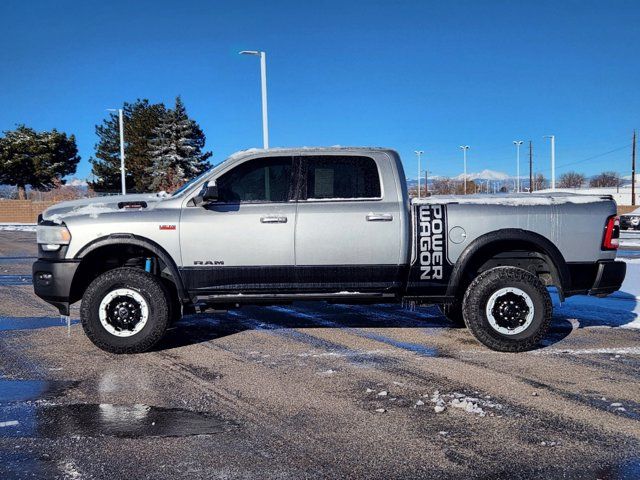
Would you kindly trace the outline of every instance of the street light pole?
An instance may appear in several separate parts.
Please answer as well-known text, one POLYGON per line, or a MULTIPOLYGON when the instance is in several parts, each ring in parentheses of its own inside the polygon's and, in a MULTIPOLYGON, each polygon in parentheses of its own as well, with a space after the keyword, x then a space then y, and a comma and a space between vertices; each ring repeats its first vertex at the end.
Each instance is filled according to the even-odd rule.
POLYGON ((119 119, 120 148, 121 166, 121 186, 122 194, 125 195, 126 193, 125 164, 125 159, 124 136, 124 126, 123 109, 118 109, 119 119))
POLYGON ((263 141, 263 148, 268 150, 269 146, 268 119, 267 104, 267 90, 266 67, 266 53, 263 51, 241 51, 240 54, 245 55, 260 56, 261 80, 261 88, 262 110, 263 141))
POLYGON ((126 195, 126 181, 125 158, 124 135, 124 120, 123 109, 107 109, 107 111, 118 112, 119 126, 120 152, 121 166, 120 164, 121 176, 121 189, 122 195, 126 195))
POLYGON ((519 140, 517 141, 513 141, 514 145, 516 145, 517 169, 516 176, 517 174, 516 185, 516 192, 519 193, 520 191, 520 147, 523 143, 524 142, 519 140))
POLYGON ((467 151, 470 147, 467 145, 463 145, 459 147, 463 150, 464 173, 464 193, 466 196, 467 188, 467 151))
POLYGON ((555 189, 555 135, 548 135, 543 138, 550 138, 551 144, 551 189, 555 189))
POLYGON ((418 160, 418 190, 417 197, 421 199, 421 156, 425 152, 421 150, 417 150, 414 152, 417 156, 418 160))

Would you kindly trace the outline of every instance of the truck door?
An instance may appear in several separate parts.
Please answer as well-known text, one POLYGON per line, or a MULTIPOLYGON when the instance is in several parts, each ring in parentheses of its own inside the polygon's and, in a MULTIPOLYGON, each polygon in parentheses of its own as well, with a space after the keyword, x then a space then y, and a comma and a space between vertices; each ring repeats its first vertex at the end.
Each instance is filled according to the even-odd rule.
POLYGON ((231 293, 285 289, 294 282, 294 228, 296 221, 296 205, 293 196, 293 159, 290 155, 250 159, 223 172, 209 183, 215 182, 218 188, 218 201, 199 206, 185 206, 182 212, 180 228, 182 263, 182 273, 189 290, 204 293, 231 293))
POLYGON ((299 157, 300 170, 298 214, 295 232, 296 256, 296 277, 301 289, 330 292, 349 291, 353 292, 388 291, 398 287, 401 240, 400 202, 390 159, 385 155, 374 158, 357 154, 342 153, 331 155, 311 155, 299 157))

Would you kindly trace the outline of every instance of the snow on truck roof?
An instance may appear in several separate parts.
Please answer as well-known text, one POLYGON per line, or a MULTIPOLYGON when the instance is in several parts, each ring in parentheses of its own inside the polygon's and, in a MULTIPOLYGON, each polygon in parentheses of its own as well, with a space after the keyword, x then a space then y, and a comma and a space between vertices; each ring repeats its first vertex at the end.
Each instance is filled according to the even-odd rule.
POLYGON ((427 204, 452 203, 465 204, 519 206, 536 206, 566 204, 582 204, 595 203, 612 200, 611 196, 607 195, 584 195, 569 193, 560 193, 532 194, 524 193, 524 194, 480 195, 438 195, 430 197, 418 199, 412 199, 412 204, 427 204))
POLYGON ((312 147, 308 146, 298 147, 277 147, 265 149, 261 148, 252 148, 235 152, 225 159, 228 160, 232 160, 250 155, 262 154, 266 155, 273 154, 292 154, 301 152, 308 153, 316 152, 323 153, 334 153, 347 152, 360 153, 373 151, 394 152, 396 151, 390 148, 367 146, 345 146, 335 145, 333 146, 320 146, 312 147))

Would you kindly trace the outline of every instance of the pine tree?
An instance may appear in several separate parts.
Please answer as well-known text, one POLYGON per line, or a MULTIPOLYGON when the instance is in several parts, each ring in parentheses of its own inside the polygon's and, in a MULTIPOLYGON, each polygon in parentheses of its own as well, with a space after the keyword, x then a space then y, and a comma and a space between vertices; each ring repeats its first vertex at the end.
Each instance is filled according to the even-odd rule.
MULTIPOLYGON (((153 137, 153 131, 159 124, 166 112, 165 104, 150 104, 147 99, 139 99, 132 103, 125 103, 123 107, 126 175, 125 180, 128 191, 134 190, 141 192, 150 190, 151 180, 148 176, 147 172, 152 163, 151 151, 149 142, 153 137)), ((117 113, 110 113, 101 125, 96 125, 96 133, 99 138, 96 148, 95 158, 90 159, 92 166, 92 173, 96 180, 91 185, 96 191, 119 191, 121 183, 120 170, 120 153, 119 122, 117 113)))
POLYGON ((210 166, 207 160, 212 156, 211 152, 202 152, 206 139, 204 134, 198 124, 187 115, 186 108, 178 95, 173 109, 167 110, 153 132, 153 139, 149 142, 153 162, 146 171, 151 179, 150 187, 154 190, 172 190, 207 170, 210 166))
POLYGON ((57 183, 64 183, 63 177, 74 173, 80 160, 77 149, 75 136, 54 130, 50 131, 38 132, 24 125, 19 125, 14 131, 4 131, 4 137, 0 139, 0 183, 16 185, 18 189, 18 198, 24 199, 27 184, 36 189, 50 189, 57 183))

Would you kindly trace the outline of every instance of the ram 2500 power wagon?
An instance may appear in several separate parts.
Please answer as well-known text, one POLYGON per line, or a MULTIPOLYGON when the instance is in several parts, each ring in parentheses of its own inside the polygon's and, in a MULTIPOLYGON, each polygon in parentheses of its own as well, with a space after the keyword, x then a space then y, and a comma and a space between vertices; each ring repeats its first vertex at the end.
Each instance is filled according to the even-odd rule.
POLYGON ((36 229, 40 256, 33 266, 34 292, 68 316, 70 304, 81 300, 81 320, 85 333, 99 348, 119 354, 149 350, 182 315, 209 308, 226 309, 249 304, 275 304, 306 300, 320 300, 339 303, 384 303, 410 301, 416 304, 440 304, 451 321, 466 325, 480 342, 495 350, 515 352, 533 348, 547 332, 553 310, 547 286, 555 286, 561 299, 574 294, 606 295, 618 290, 625 276, 625 263, 615 261, 619 232, 615 203, 610 196, 547 195, 463 196, 436 196, 410 201, 401 160, 394 150, 367 148, 306 148, 241 151, 170 195, 136 195, 96 198, 62 203, 45 210, 36 229))

